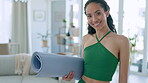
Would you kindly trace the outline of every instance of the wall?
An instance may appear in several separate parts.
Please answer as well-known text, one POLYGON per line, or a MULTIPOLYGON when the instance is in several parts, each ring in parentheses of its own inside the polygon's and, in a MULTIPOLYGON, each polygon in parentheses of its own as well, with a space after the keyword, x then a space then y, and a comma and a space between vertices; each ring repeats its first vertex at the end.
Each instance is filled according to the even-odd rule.
POLYGON ((61 6, 66 4, 65 3, 60 5, 58 5, 59 4, 61 4, 56 2, 60 2, 65 0, 29 0, 28 5, 28 17, 29 25, 28 23, 29 31, 29 36, 30 34, 29 39, 30 53, 32 53, 36 51, 40 51, 40 52, 44 51, 42 49, 42 43, 41 38, 37 38, 39 37, 38 33, 45 34, 47 29, 49 30, 49 32, 51 35, 48 40, 50 41, 48 43, 49 47, 49 51, 47 52, 58 52, 59 48, 56 44, 56 38, 55 37, 59 29, 53 29, 56 28, 60 28, 58 27, 62 24, 58 22, 56 23, 52 22, 54 21, 54 17, 52 16, 55 16, 54 13, 51 12, 54 11, 60 10, 60 12, 64 12, 64 16, 65 14, 65 6, 64 7, 64 9, 59 8, 62 7, 64 6, 61 6), (41 11, 45 12, 45 20, 43 21, 36 21, 34 18, 34 12, 36 12, 37 11, 41 11), (58 6, 53 6, 52 3, 53 5, 53 1, 55 1, 54 3, 57 3, 57 5, 58 6), (55 40, 55 41, 51 41, 51 39, 54 40, 55 40), (51 42, 55 43, 53 44, 51 44, 51 42), (52 50, 51 49, 51 48, 55 50, 54 51, 52 50), (53 7, 55 8, 52 8, 53 7), (54 28, 51 28, 52 27, 54 28))
POLYGON ((65 19, 65 0, 54 0, 56 1, 52 1, 48 2, 50 3, 49 7, 50 6, 48 10, 51 14, 48 14, 52 16, 48 19, 51 20, 51 26, 49 27, 53 27, 51 29, 52 34, 51 32, 52 35, 51 36, 51 45, 50 45, 52 49, 51 50, 52 54, 53 53, 65 52, 65 47, 66 46, 57 44, 57 36, 62 33, 65 33, 65 28, 61 26, 63 26, 63 19, 65 19))
MULTIPOLYGON (((76 3, 81 4, 82 1, 76 0, 27 0, 29 1, 28 4, 28 17, 29 25, 28 23, 29 31, 29 36, 30 34, 29 38, 30 42, 29 40, 30 48, 30 53, 32 53, 36 51, 42 51, 42 43, 40 38, 39 40, 37 33, 41 33, 44 34, 48 28, 50 30, 50 34, 52 35, 49 39, 49 52, 57 52, 59 51, 55 51, 51 50, 51 45, 52 47, 52 49, 56 50, 60 50, 59 47, 57 49, 57 45, 53 45, 50 43, 54 42, 50 40, 54 39, 52 37, 56 35, 56 33, 54 34, 52 33, 56 30, 52 29, 51 28, 51 27, 54 28, 58 27, 63 24, 59 23, 56 24, 58 25, 53 26, 51 25, 55 25, 53 23, 53 19, 51 11, 52 11, 52 6, 51 8, 52 4, 52 1, 67 1, 63 3, 66 5, 65 10, 65 11, 62 9, 63 12, 67 12, 65 13, 66 17, 66 20, 70 22, 69 19, 70 21, 70 11, 69 7, 70 9, 70 4, 76 3), (36 11, 44 11, 45 13, 45 20, 43 21, 35 21, 34 18, 34 12, 36 11)), ((79 6, 79 10, 77 15, 78 17, 78 23, 80 23, 76 26, 81 30, 82 26, 81 28, 82 21, 81 23, 81 15, 82 9, 81 11, 81 6, 79 6)), ((59 8, 60 7, 56 7, 55 7, 54 11, 57 10, 59 10, 59 8), (57 8, 58 8, 58 9, 56 9, 57 8)), ((67 23, 67 24, 69 28, 69 23, 67 23)), ((56 42, 55 40, 54 44, 56 42)), ((63 5, 62 7, 64 7, 63 5)))
POLYGON ((42 51, 42 43, 40 38, 37 38, 40 36, 36 34, 38 33, 45 34, 46 31, 48 27, 47 13, 48 3, 47 5, 48 0, 28 0, 28 19, 29 23, 28 21, 29 33, 29 38, 30 50, 29 48, 30 52, 31 53, 32 53, 36 51, 42 51), (34 12, 35 12, 37 11, 41 11, 45 12, 45 19, 42 21, 36 21, 34 18, 34 12))

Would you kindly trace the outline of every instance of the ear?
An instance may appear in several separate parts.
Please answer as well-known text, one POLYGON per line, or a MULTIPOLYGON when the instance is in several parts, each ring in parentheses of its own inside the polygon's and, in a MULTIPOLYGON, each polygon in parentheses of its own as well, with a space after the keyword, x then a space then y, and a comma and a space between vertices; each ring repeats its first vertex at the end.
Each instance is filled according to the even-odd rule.
POLYGON ((107 17, 108 17, 110 13, 111 12, 107 11, 105 12, 106 16, 107 17))

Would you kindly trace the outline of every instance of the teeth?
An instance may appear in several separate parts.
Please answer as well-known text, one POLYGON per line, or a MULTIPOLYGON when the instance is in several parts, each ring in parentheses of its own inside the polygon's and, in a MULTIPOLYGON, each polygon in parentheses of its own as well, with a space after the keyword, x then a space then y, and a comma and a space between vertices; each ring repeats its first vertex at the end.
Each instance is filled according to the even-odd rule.
POLYGON ((96 26, 100 24, 101 23, 98 23, 96 24, 93 25, 96 26))

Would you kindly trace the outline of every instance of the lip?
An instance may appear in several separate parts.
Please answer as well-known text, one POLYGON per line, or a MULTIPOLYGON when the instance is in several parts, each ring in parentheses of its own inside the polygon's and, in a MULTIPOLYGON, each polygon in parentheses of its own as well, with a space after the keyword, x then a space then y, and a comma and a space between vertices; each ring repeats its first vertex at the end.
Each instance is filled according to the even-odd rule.
POLYGON ((93 25, 96 26, 97 26, 101 23, 97 23, 95 24, 93 25))
POLYGON ((94 27, 96 27, 102 22, 99 22, 92 25, 96 26, 94 27))

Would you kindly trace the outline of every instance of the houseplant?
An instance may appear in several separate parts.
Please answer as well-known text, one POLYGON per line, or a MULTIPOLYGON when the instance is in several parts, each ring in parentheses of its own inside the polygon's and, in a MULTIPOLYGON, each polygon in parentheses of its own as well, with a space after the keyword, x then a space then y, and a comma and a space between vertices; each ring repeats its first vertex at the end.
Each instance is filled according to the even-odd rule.
POLYGON ((135 57, 136 56, 134 56, 137 51, 135 48, 136 46, 137 39, 137 35, 136 34, 132 37, 127 38, 129 39, 130 47, 130 64, 132 64, 135 57))
POLYGON ((136 52, 136 48, 135 50, 137 39, 137 35, 134 35, 134 36, 130 38, 129 36, 130 48, 130 52, 136 52))
POLYGON ((63 24, 63 28, 66 28, 66 21, 67 23, 66 19, 64 19, 62 20, 63 24))
POLYGON ((42 42, 42 47, 48 47, 48 40, 50 33, 49 35, 48 29, 45 34, 38 33, 39 37, 37 38, 41 38, 42 42))

